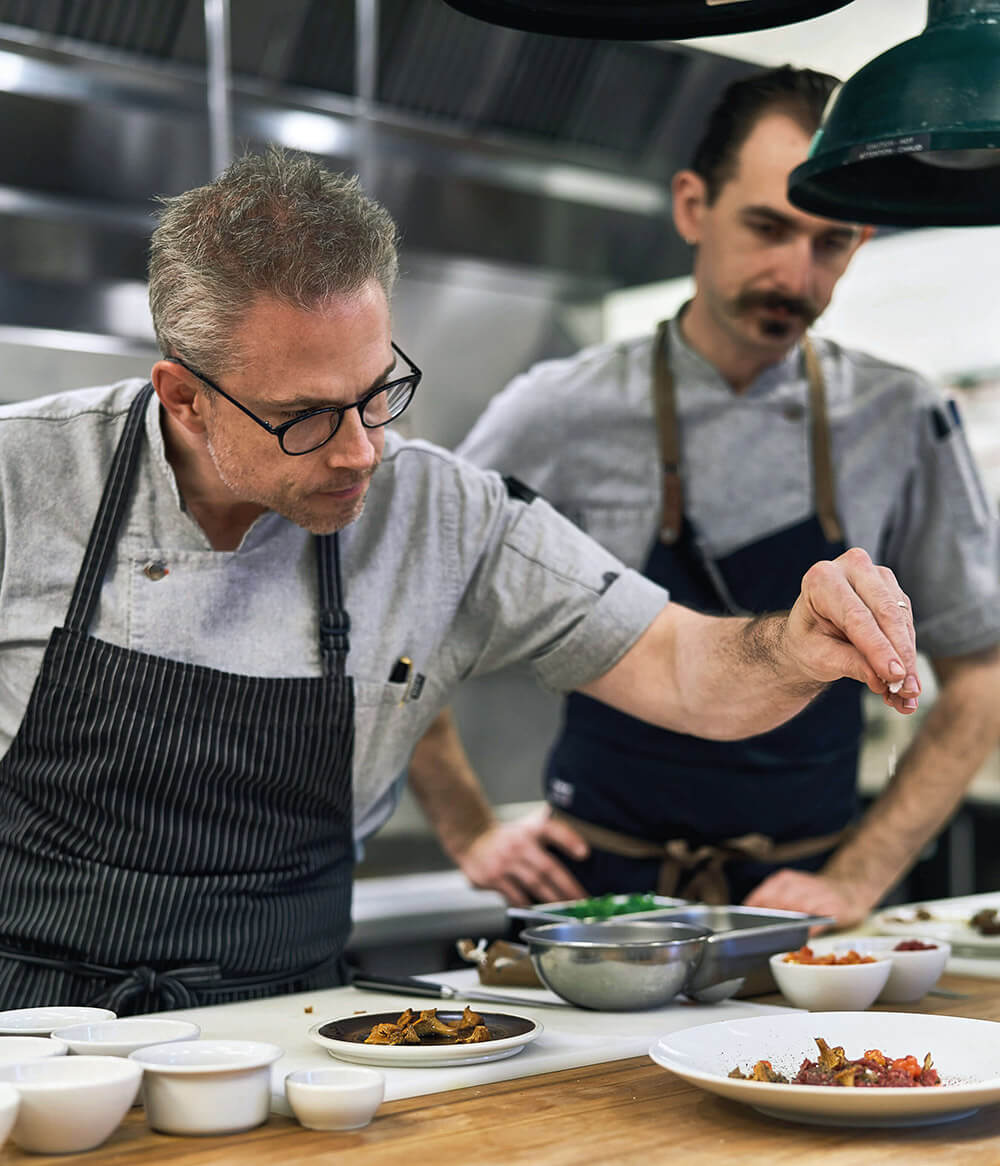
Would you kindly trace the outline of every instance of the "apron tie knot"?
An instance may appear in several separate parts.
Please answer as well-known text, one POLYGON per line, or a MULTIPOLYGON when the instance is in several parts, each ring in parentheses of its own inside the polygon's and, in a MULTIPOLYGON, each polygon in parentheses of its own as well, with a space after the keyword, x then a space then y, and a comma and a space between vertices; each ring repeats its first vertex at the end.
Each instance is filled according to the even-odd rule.
POLYGON ((118 1013, 122 1013, 125 1005, 132 1001, 142 1000, 144 1009, 151 1011, 192 1008, 198 1004, 194 989, 211 984, 222 979, 219 965, 209 964, 176 968, 158 972, 147 965, 140 965, 119 973, 121 977, 114 985, 91 1002, 95 1005, 107 1007, 118 1013))
POLYGON ((551 815, 568 824, 595 849, 630 859, 656 859, 660 861, 656 894, 671 898, 681 892, 685 898, 715 905, 726 905, 732 901, 725 870, 726 863, 746 860, 777 865, 828 852, 843 841, 849 830, 787 842, 776 842, 766 835, 754 832, 717 842, 692 844, 684 838, 658 842, 636 837, 579 819, 558 808, 552 808, 551 815))
POLYGON ((685 887, 685 896, 709 904, 723 905, 728 903, 730 898, 727 880, 723 868, 728 861, 741 858, 764 862, 771 857, 775 848, 773 840, 762 834, 751 833, 715 844, 700 844, 692 847, 686 839, 672 839, 663 844, 663 866, 660 877, 660 885, 670 884, 671 892, 680 884, 682 872, 693 872, 685 887))

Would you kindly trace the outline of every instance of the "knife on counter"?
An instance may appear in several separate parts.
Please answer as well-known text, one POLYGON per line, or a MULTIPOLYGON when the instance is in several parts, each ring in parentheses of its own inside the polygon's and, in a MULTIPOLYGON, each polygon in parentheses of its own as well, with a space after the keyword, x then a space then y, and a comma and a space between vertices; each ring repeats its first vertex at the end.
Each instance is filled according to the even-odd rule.
POLYGON ((538 999, 495 993, 477 988, 462 990, 441 983, 410 977, 355 973, 350 985, 359 989, 431 997, 443 1000, 465 999, 486 1001, 524 1007, 574 1007, 565 1000, 538 999))

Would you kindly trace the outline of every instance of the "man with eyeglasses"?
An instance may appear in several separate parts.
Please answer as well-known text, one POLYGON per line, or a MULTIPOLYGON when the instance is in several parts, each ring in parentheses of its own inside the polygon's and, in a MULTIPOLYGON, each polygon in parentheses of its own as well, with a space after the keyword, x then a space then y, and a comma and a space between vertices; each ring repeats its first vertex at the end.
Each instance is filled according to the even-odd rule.
POLYGON ((714 736, 741 736, 789 718, 838 675, 857 676, 904 714, 916 709, 919 687, 907 602, 892 575, 855 550, 812 570, 791 613, 760 619, 710 619, 677 605, 523 489, 426 443, 405 441, 386 427, 411 401, 421 373, 392 340, 389 304, 398 261, 391 217, 351 182, 306 159, 275 152, 240 159, 211 184, 165 200, 150 256, 150 306, 162 355, 150 378, 34 400, 0 409, 0 788, 0 997, 6 1007, 92 1002, 123 1013, 247 998, 341 983, 350 912, 354 844, 386 819, 393 782, 419 738, 463 678, 527 660, 545 685, 585 693, 651 721, 714 736))

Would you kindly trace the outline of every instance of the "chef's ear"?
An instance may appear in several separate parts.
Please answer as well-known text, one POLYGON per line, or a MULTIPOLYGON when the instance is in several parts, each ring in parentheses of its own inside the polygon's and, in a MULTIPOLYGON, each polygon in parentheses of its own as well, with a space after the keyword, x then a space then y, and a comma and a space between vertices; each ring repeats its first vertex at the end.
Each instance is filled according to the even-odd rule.
POLYGON ((685 169, 677 172, 672 179, 672 209, 674 224, 681 238, 690 246, 698 245, 700 238, 703 213, 707 205, 707 189, 704 179, 693 170, 685 169))
POLYGON ((151 368, 151 381, 164 409, 174 421, 192 433, 200 434, 205 431, 205 414, 207 407, 207 400, 196 377, 183 366, 171 360, 158 360, 151 368))

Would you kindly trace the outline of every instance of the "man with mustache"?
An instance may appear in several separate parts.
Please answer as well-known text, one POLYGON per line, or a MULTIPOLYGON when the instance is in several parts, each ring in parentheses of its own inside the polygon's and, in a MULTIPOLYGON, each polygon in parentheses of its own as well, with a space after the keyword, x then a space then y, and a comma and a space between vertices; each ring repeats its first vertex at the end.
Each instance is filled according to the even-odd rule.
POLYGON ((516 902, 612 892, 643 891, 829 914, 845 924, 861 919, 907 870, 949 817, 1000 733, 1000 612, 997 525, 965 443, 957 414, 928 383, 912 372, 806 334, 870 229, 807 215, 787 201, 787 175, 804 158, 836 79, 785 67, 731 85, 711 115, 691 164, 673 180, 673 215, 678 232, 694 250, 694 298, 653 337, 586 350, 575 358, 538 365, 497 396, 458 451, 466 458, 523 480, 617 555, 699 611, 728 612, 781 610, 809 565, 855 543, 893 569, 912 598, 918 644, 933 660, 941 692, 885 792, 859 823, 855 787, 862 722, 859 685, 841 681, 791 723, 745 742, 713 742, 650 727, 572 694, 544 776, 551 815, 511 826, 493 821, 455 736, 443 718, 415 754, 410 777, 456 859, 474 882, 498 888, 516 902), (444 788, 466 790, 467 808, 440 796, 444 788))
POLYGON ((915 711, 920 689, 906 597, 890 573, 857 549, 810 570, 792 612, 765 619, 713 619, 685 609, 525 491, 428 443, 405 441, 390 428, 416 393, 422 374, 393 337, 390 303, 398 266, 395 223, 353 180, 281 151, 239 159, 213 182, 167 199, 151 244, 149 301, 161 355, 149 378, 20 402, 0 410, 0 998, 6 1007, 98 1002, 120 1013, 223 1002, 342 983, 356 841, 386 820, 390 787, 418 739, 462 678, 523 660, 552 688, 580 691, 653 722, 718 736, 746 735, 791 717, 832 680, 847 673, 865 681, 900 713, 915 711))

